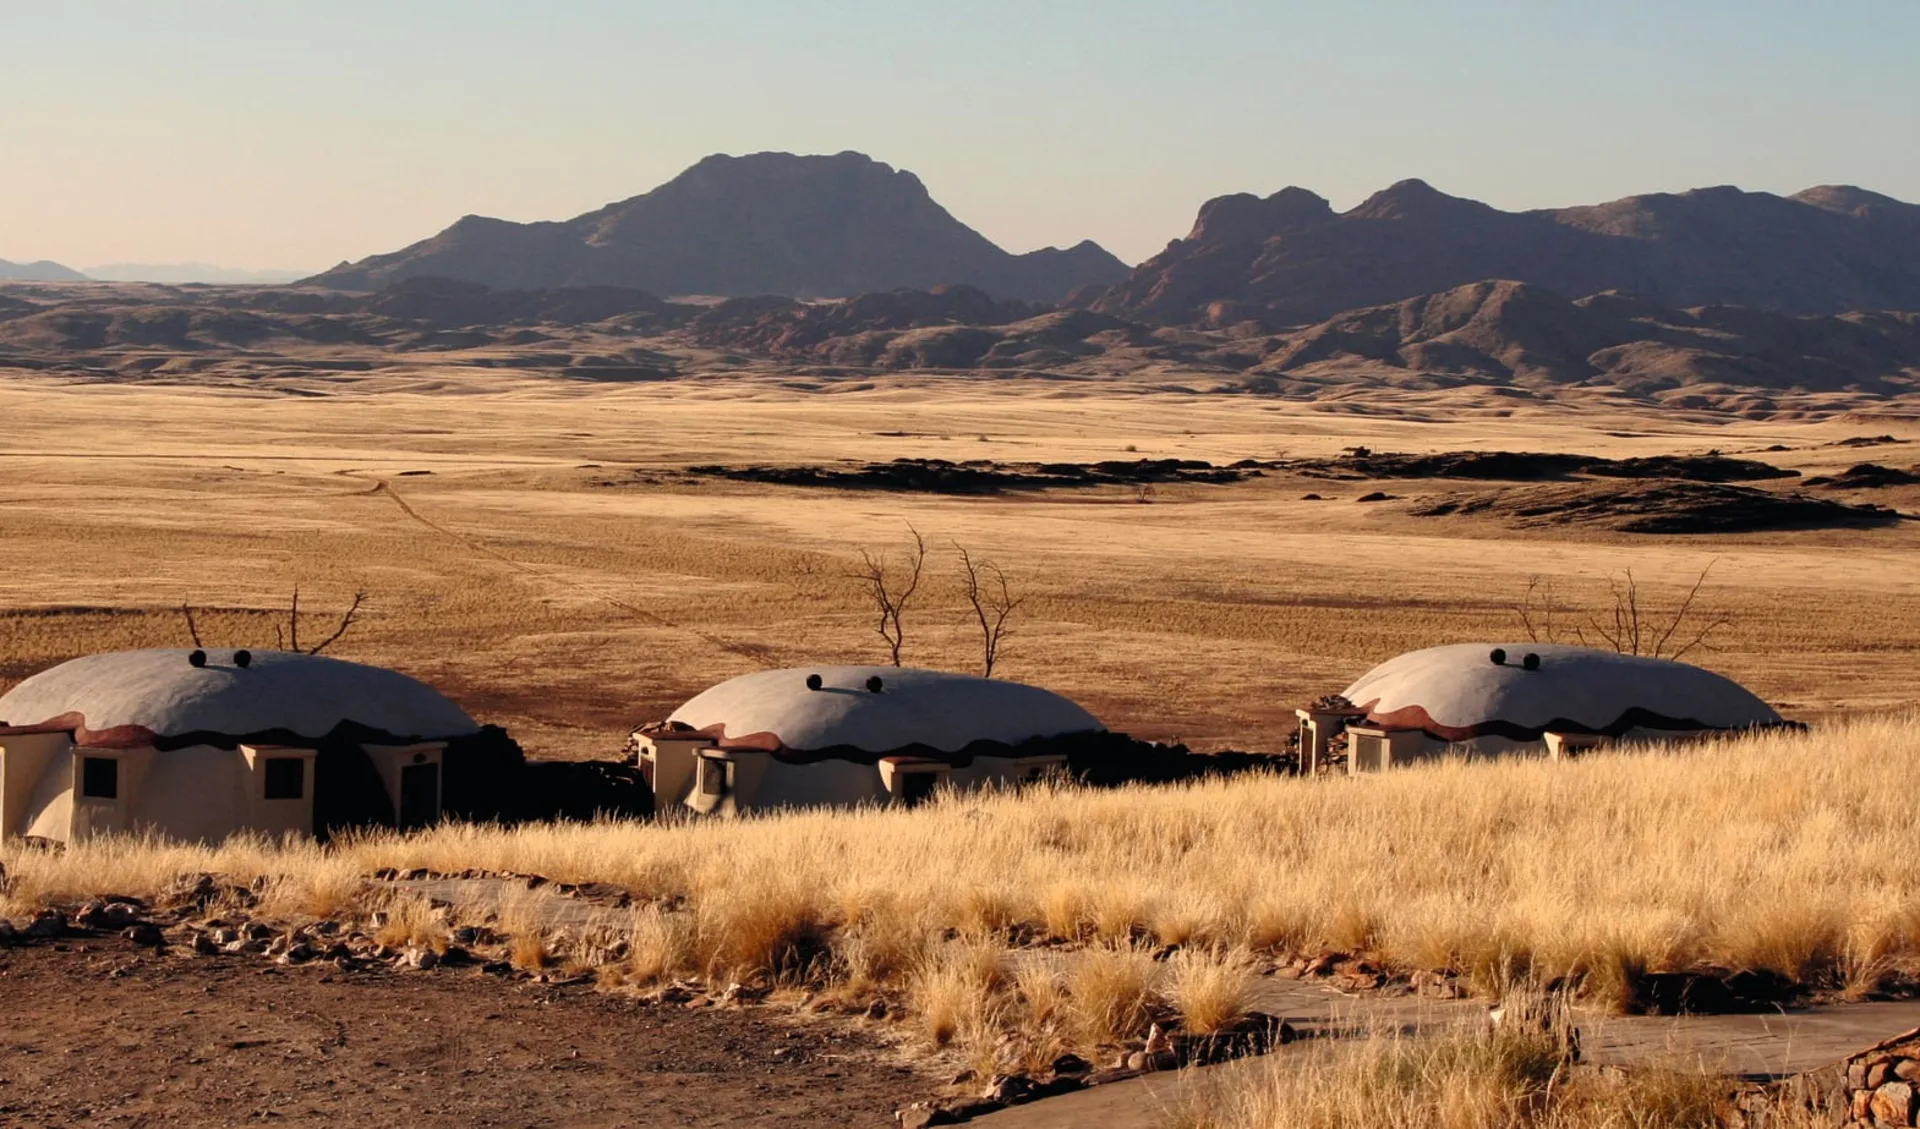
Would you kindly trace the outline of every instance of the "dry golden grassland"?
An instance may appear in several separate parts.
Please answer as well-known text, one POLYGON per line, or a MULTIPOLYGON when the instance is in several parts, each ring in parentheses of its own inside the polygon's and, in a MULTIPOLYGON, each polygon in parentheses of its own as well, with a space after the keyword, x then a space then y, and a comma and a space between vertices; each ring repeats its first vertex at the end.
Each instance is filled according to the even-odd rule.
MULTIPOLYGON (((536 756, 615 756, 625 733, 720 678, 771 665, 883 658, 854 569, 860 548, 899 550, 911 521, 936 550, 927 586, 907 614, 907 663, 969 669, 979 657, 949 543, 992 557, 1024 596, 1000 674, 1044 683, 1082 700, 1114 728, 1203 747, 1278 748, 1300 701, 1341 688, 1374 662, 1415 646, 1516 634, 1512 611, 1530 576, 1550 577, 1567 604, 1603 604, 1607 580, 1631 568, 1652 604, 1670 608, 1710 560, 1703 610, 1733 619, 1697 657, 1804 719, 1910 703, 1920 642, 1919 527, 1672 539, 1560 530, 1517 533, 1477 519, 1413 519, 1401 504, 1357 505, 1363 484, 1271 477, 1228 486, 1161 486, 1145 505, 1127 488, 967 498, 689 483, 660 473, 695 463, 817 463, 915 456, 1016 461, 1331 455, 1355 443, 1381 450, 1546 449, 1620 456, 1727 450, 1818 473, 1873 457, 1905 465, 1914 446, 1853 450, 1829 445, 1862 434, 1920 438, 1920 424, 1895 418, 1750 421, 1610 405, 1597 397, 1557 407, 1462 391, 1311 404, 1157 391, 1129 385, 920 377, 840 392, 798 392, 765 377, 622 386, 522 380, 475 371, 462 380, 266 378, 258 390, 64 385, 22 377, 0 394, 0 688, 66 656, 120 647, 186 643, 180 603, 194 602, 209 645, 271 646, 297 583, 310 640, 359 588, 370 593, 360 624, 330 654, 392 665, 441 685, 480 719, 507 725, 536 756)), ((1387 483, 1403 499, 1459 485, 1387 483)))
MULTIPOLYGON (((1051 785, 1020 793, 947 795, 922 810, 815 811, 737 820, 521 827, 448 826, 409 836, 382 834, 334 845, 237 841, 215 847, 111 839, 79 843, 61 853, 4 845, 9 913, 104 890, 150 896, 179 874, 206 871, 264 881, 266 913, 327 913, 374 896, 397 940, 431 943, 432 924, 358 888, 377 868, 484 869, 620 885, 640 899, 632 918, 603 924, 627 943, 602 978, 611 986, 649 985, 677 975, 804 984, 855 1003, 879 996, 900 1005, 928 1044, 951 1047, 987 1068, 1030 1067, 1067 1048, 1093 1053, 1142 1035, 1155 1008, 1172 1009, 1194 1030, 1227 1028, 1240 1013, 1257 962, 1330 949, 1364 952, 1403 969, 1453 969, 1484 993, 1567 976, 1597 1005, 1622 998, 1640 972, 1711 967, 1773 971, 1815 988, 1854 993, 1920 970, 1920 822, 1912 819, 1912 768, 1920 759, 1920 718, 1907 714, 1697 745, 1600 754, 1575 762, 1440 763, 1362 779, 1243 778, 1171 787, 1091 791, 1051 785), (1047 959, 1007 957, 1040 942, 1047 959), (1155 961, 1156 947, 1178 943, 1176 960, 1155 961)), ((607 963, 605 937, 597 960, 550 949, 526 907, 499 915, 521 965, 607 963)))
POLYGON ((1168 1118, 1171 1129, 1356 1129, 1363 1126, 1419 1125, 1443 1129, 1710 1129, 1729 1124, 1745 1124, 1758 1111, 1774 1129, 1808 1129, 1836 1125, 1840 1116, 1783 1098, 1763 1099, 1759 1110, 1735 1117, 1726 1081, 1696 1066, 1663 1064, 1627 1072, 1579 1068, 1553 1032, 1475 1030, 1433 1038, 1409 1038, 1387 1031, 1359 1041, 1343 1041, 1310 1051, 1308 1061, 1289 1056, 1196 1094, 1168 1118))

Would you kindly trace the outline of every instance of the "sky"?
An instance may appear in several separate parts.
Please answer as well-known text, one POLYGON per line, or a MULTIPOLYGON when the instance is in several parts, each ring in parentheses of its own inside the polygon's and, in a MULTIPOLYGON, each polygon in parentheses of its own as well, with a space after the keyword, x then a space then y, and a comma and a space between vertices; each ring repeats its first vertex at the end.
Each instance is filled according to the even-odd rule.
POLYGON ((561 219, 650 189, 709 153, 860 151, 917 174, 950 212, 1013 252, 1094 239, 1132 263, 1185 233, 1208 197, 1307 186, 1343 209, 1407 176, 1505 208, 1554 207, 1721 183, 1786 194, 1820 183, 1850 183, 1920 202, 1920 0, 1528 0, 1214 0, 1206 4, 1160 0, 674 0, 0 0, 0 258, 88 264, 202 262, 243 269, 314 269, 402 247, 472 212, 516 220, 561 219))

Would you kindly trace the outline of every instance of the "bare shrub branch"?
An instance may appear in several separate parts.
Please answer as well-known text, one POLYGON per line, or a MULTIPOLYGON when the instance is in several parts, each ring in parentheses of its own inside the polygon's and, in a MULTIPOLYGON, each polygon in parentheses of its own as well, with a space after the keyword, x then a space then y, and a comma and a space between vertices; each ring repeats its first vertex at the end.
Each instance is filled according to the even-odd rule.
POLYGON ((1521 601, 1512 609, 1519 619, 1529 641, 1554 643, 1559 641, 1555 618, 1558 608, 1553 579, 1549 577, 1543 578, 1536 574, 1529 577, 1521 601))
MULTIPOLYGON (((1603 646, 1620 653, 1676 660, 1704 645, 1715 630, 1732 625, 1732 619, 1720 614, 1703 619, 1697 605, 1708 576, 1717 561, 1710 561, 1699 573, 1683 600, 1669 613, 1663 614, 1641 606, 1637 581, 1630 568, 1608 579, 1610 608, 1582 613, 1585 623, 1573 626, 1573 639, 1583 646, 1603 646)), ((1555 604, 1550 580, 1531 577, 1520 603, 1513 608, 1531 642, 1555 642, 1552 620, 1555 604), (1536 608, 1536 592, 1544 591, 1543 603, 1536 608)))
POLYGON ((919 586, 927 551, 924 538, 912 524, 906 525, 915 544, 908 557, 906 574, 903 580, 892 574, 888 567, 887 554, 883 551, 877 556, 861 548, 862 570, 850 575, 865 585, 874 603, 877 620, 876 631, 888 645, 892 665, 900 666, 904 634, 901 615, 919 586))
POLYGON ((982 633, 983 651, 983 677, 991 678, 1000 654, 1003 641, 1008 636, 1007 622, 1012 613, 1026 600, 1026 596, 1012 597, 1006 576, 996 563, 983 558, 976 561, 963 546, 953 541, 953 547, 960 557, 965 593, 982 633))
POLYGON ((181 608, 192 642, 196 648, 204 647, 191 607, 188 603, 183 602, 181 608))
POLYGON ((356 591, 349 607, 343 614, 334 632, 318 644, 306 651, 310 655, 317 655, 345 635, 354 622, 356 614, 366 597, 365 591, 356 591))

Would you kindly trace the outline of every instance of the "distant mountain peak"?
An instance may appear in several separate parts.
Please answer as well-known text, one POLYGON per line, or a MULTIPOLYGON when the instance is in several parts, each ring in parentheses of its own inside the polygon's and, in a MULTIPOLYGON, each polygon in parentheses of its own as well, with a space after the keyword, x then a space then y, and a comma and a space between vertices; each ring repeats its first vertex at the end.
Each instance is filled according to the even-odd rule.
POLYGON ((1374 194, 1346 215, 1356 218, 1383 220, 1401 220, 1416 219, 1443 214, 1457 214, 1463 212, 1488 212, 1494 210, 1481 203, 1441 192, 1422 179, 1410 178, 1400 181, 1374 194))
POLYGON ((326 272, 308 281, 349 289, 375 289, 402 278, 430 274, 516 289, 595 284, 634 287, 657 293, 738 296, 776 294, 807 299, 966 282, 998 297, 1059 302, 1085 284, 1107 285, 1124 277, 1128 267, 1092 242, 1020 255, 1011 255, 956 219, 934 200, 917 176, 851 150, 828 156, 770 152, 706 157, 657 188, 566 221, 526 224, 468 216, 422 243, 326 272))
POLYGON ((1862 309, 1920 310, 1920 207, 1853 187, 1827 186, 1788 198, 1726 186, 1629 197, 1601 204, 1512 213, 1439 191, 1421 179, 1406 179, 1381 190, 1348 212, 1332 215, 1314 194, 1292 188, 1263 200, 1250 194, 1217 197, 1202 206, 1193 231, 1090 301, 1097 312, 1165 324, 1216 324, 1223 315, 1278 331, 1355 309, 1381 307, 1422 295, 1443 294, 1484 279, 1508 279, 1562 296, 1620 290, 1672 309, 1731 304, 1806 316, 1862 309))
POLYGON ((1289 186, 1263 199, 1250 193, 1217 197, 1203 204, 1188 240, 1200 242, 1258 241, 1289 231, 1299 230, 1329 221, 1335 215, 1328 201, 1307 189, 1289 186))
POLYGON ((40 260, 28 263, 15 263, 0 259, 0 281, 62 282, 73 281, 89 281, 86 275, 51 260, 40 260))

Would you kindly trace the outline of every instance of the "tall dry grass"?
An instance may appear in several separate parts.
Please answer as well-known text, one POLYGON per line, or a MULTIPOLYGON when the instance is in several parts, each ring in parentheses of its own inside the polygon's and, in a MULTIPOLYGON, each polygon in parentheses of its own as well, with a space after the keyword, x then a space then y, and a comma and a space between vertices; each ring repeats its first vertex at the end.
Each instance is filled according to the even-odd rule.
POLYGON ((1920 960, 1920 828, 1910 801, 1920 761, 1920 716, 1857 720, 1812 734, 1772 733, 1712 744, 1595 756, 1575 762, 1443 763, 1350 781, 1259 777, 1097 792, 1056 785, 1016 794, 951 795, 915 811, 811 811, 733 821, 502 827, 448 826, 409 836, 371 835, 332 847, 244 838, 215 848, 113 838, 81 843, 60 854, 0 844, 9 912, 88 893, 152 894, 182 871, 265 877, 291 901, 317 908, 343 896, 349 878, 383 867, 481 868, 618 884, 686 915, 684 964, 720 975, 816 976, 836 965, 876 983, 901 979, 945 933, 1003 944, 1022 927, 1118 954, 1158 939, 1225 949, 1366 948, 1409 967, 1454 967, 1492 986, 1514 977, 1588 976, 1595 985, 1627 982, 1637 971, 1711 963, 1848 986, 1920 960))
POLYGON ((1815 1108, 1790 1095, 1737 1095, 1735 1085, 1700 1062, 1672 1060, 1625 1071, 1576 1065, 1556 1031, 1511 1027, 1458 1029, 1436 1036, 1410 1037, 1393 1030, 1297 1050, 1193 1086, 1169 1121, 1173 1129, 1372 1129, 1377 1126, 1421 1126, 1433 1129, 1717 1129, 1726 1125, 1763 1124, 1778 1129, 1822 1129, 1842 1119, 1836 1111, 1815 1108))

